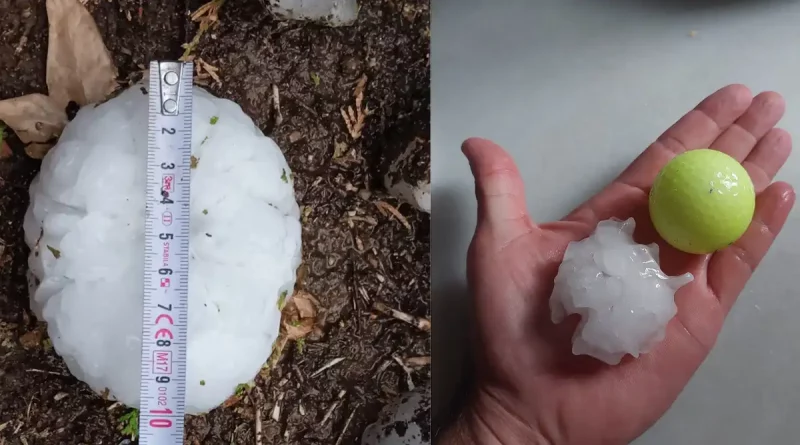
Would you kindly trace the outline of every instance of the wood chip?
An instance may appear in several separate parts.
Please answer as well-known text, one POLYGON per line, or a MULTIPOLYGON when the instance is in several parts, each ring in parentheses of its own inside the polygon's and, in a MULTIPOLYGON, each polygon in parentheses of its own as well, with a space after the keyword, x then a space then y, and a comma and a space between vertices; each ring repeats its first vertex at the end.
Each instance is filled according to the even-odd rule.
POLYGON ((310 377, 312 378, 333 367, 345 360, 345 357, 341 357, 334 359, 329 362, 325 365, 313 373, 310 377))
POLYGON ((373 305, 373 309, 407 323, 415 326, 419 329, 425 331, 431 331, 431 321, 426 318, 414 316, 398 310, 391 308, 380 302, 375 302, 373 305))
POLYGON ((419 357, 410 357, 405 359, 404 361, 407 366, 413 369, 421 368, 427 366, 431 364, 431 356, 421 356, 419 357))

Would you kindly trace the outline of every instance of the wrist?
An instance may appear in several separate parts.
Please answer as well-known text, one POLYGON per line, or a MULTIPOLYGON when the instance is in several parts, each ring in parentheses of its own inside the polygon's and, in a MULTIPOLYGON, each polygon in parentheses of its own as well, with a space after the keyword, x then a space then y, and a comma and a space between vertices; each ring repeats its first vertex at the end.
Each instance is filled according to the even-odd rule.
POLYGON ((509 411, 498 396, 484 390, 478 390, 476 394, 446 431, 439 438, 436 445, 551 445, 553 443, 537 432, 537 430, 509 411))

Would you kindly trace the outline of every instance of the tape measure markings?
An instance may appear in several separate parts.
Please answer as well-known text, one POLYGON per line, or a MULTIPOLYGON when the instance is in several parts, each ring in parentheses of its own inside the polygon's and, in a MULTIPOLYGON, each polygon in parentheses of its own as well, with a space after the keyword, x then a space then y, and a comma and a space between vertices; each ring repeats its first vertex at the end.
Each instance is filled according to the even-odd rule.
POLYGON ((186 390, 186 352, 188 317, 188 296, 191 138, 192 118, 192 63, 154 61, 150 64, 145 241, 144 280, 140 398, 139 443, 143 445, 178 445, 183 443, 186 390))

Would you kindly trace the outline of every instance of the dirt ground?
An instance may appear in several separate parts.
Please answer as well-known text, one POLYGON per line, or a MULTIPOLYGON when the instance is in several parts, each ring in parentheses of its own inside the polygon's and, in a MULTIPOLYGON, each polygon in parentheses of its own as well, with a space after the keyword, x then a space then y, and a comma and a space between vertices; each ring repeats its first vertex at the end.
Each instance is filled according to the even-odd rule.
MULTIPOLYGON (((429 317, 429 217, 385 195, 380 186, 386 155, 415 142, 427 151, 429 138, 429 7, 423 0, 361 0, 360 18, 354 26, 334 29, 311 24, 281 22, 272 17, 258 0, 228 0, 221 9, 219 26, 205 34, 195 53, 218 68, 222 83, 209 86, 213 93, 236 101, 282 148, 294 172, 297 197, 303 209, 304 262, 300 284, 321 302, 320 328, 300 345, 290 343, 268 377, 256 379, 256 387, 237 403, 188 420, 186 444, 254 444, 255 412, 260 410, 265 444, 354 444, 385 402, 407 389, 407 374, 394 359, 430 356, 429 334, 371 309, 376 301, 416 316, 429 317), (339 109, 354 104, 353 92, 361 75, 367 75, 364 104, 374 112, 366 118, 363 135, 355 141, 349 133, 339 109), (398 209, 409 225, 375 205, 382 201, 398 209), (281 120, 269 98, 278 86, 281 120), (310 376, 332 360, 343 357, 343 361, 316 376, 310 376), (281 406, 277 422, 272 418, 276 402, 281 406)), ((118 425, 126 409, 102 398, 72 376, 49 345, 28 306, 25 276, 28 251, 23 242, 22 219, 28 203, 27 188, 40 163, 28 158, 12 135, 13 157, 0 161, 0 315, 0 444, 129 444, 118 425)), ((133 78, 151 58, 178 58, 183 52, 182 44, 191 40, 198 26, 187 17, 204 1, 142 0, 89 0, 88 4, 119 69, 121 80, 133 78)), ((44 0, 0 0, 0 75, 0 99, 46 90, 45 77, 47 22, 44 0)), ((430 379, 430 366, 419 366, 410 374, 417 385, 430 379)))

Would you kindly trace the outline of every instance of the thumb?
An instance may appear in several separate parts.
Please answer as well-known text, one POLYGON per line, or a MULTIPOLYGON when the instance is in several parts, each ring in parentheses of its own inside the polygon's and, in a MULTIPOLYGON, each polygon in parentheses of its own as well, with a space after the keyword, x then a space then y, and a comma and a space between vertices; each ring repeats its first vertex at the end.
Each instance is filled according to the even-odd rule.
POLYGON ((503 246, 525 233, 530 233, 533 223, 527 213, 524 191, 524 184, 514 161, 508 153, 498 145, 485 139, 471 138, 463 143, 462 150, 469 162, 475 182, 475 190, 478 208, 478 219, 476 231, 490 230, 499 245, 503 246))

